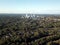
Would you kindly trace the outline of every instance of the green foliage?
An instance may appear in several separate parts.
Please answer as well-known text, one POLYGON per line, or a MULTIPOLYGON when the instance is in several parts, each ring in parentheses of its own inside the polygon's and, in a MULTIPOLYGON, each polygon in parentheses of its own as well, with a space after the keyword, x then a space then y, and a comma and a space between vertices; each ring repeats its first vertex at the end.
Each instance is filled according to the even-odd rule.
MULTIPOLYGON (((56 45, 60 44, 60 40, 59 42, 60 36, 60 21, 54 21, 52 17, 48 18, 50 17, 45 17, 43 21, 43 18, 39 17, 40 18, 35 17, 37 18, 30 18, 32 17, 27 18, 23 16, 22 18, 22 15, 14 16, 10 15, 12 16, 6 16, 2 15, 4 16, 0 16, 0 45, 56 45), (23 17, 24 17, 24 18, 23 19, 23 17)), ((53 15, 54 19, 55 19, 55 18, 53 15)))

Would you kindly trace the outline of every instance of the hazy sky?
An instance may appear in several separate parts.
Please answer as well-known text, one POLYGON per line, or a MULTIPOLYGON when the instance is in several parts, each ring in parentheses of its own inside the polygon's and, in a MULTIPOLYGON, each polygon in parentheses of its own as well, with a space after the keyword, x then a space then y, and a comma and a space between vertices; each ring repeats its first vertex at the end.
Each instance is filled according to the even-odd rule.
POLYGON ((49 14, 54 13, 59 13, 60 15, 60 0, 0 0, 0 13, 51 13, 49 14))

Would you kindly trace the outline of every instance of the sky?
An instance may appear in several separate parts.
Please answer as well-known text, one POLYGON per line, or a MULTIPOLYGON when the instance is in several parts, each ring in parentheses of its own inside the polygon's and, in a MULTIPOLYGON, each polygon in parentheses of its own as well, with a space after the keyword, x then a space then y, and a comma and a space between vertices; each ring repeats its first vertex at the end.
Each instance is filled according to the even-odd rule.
POLYGON ((33 13, 46 14, 60 14, 60 0, 0 0, 0 13, 33 13))

